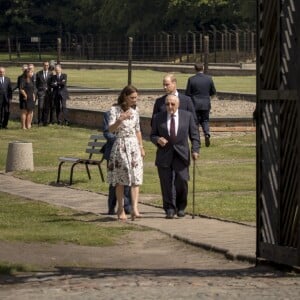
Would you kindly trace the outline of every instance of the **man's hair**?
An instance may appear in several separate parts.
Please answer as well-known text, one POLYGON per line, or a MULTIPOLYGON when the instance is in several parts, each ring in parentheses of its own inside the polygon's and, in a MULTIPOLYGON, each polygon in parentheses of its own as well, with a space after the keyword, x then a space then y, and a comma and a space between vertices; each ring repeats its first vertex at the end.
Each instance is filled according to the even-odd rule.
POLYGON ((177 83, 177 80, 174 73, 167 73, 163 78, 164 81, 166 78, 170 78, 171 82, 173 82, 177 83))
POLYGON ((180 101, 179 97, 174 94, 171 94, 167 95, 167 96, 165 100, 166 103, 169 98, 174 98, 176 101, 177 102, 179 103, 180 101))
POLYGON ((194 67, 197 72, 203 71, 204 69, 204 64, 202 63, 196 63, 195 62, 194 67))

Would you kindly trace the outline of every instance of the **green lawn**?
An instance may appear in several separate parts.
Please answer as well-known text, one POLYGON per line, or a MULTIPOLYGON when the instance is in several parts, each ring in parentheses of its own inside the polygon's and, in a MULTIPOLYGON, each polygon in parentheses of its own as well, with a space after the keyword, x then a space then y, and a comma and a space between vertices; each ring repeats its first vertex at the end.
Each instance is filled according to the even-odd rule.
MULTIPOLYGON (((225 218, 230 220, 247 221, 255 221, 255 133, 248 133, 239 136, 229 137, 217 137, 212 139, 212 143, 209 148, 203 147, 201 151, 200 158, 197 162, 195 171, 196 175, 196 213, 225 218)), ((90 129, 75 127, 61 127, 57 126, 43 127, 34 127, 29 131, 20 131, 18 122, 10 122, 10 130, 1 131, 0 158, 0 169, 5 169, 5 165, 8 143, 17 140, 33 142, 34 160, 35 170, 32 172, 28 171, 16 172, 15 175, 38 183, 51 184, 56 182, 58 160, 58 156, 83 156, 87 141, 91 133, 90 129)), ((156 148, 151 142, 145 141, 146 156, 144 164, 144 183, 141 187, 141 193, 157 194, 160 200, 160 189, 158 177, 154 162, 156 148)), ((84 166, 77 166, 74 175, 74 188, 89 190, 97 192, 107 192, 108 184, 100 182, 97 168, 91 168, 92 174, 92 180, 88 180, 84 166)), ((61 178, 63 182, 67 184, 69 179, 69 168, 64 167, 62 173, 61 178)), ((192 193, 190 192, 188 211, 191 213, 192 193)), ((192 191, 192 182, 190 182, 190 191, 192 191)))
MULTIPOLYGON (((27 243, 69 243, 87 246, 106 246, 115 245, 121 236, 123 239, 126 234, 133 230, 146 230, 146 229, 124 223, 116 222, 103 222, 103 217, 90 213, 84 213, 75 211, 67 208, 52 206, 48 204, 0 192, 0 240, 10 242, 15 241, 27 243)), ((19 264, 12 264, 8 262, 0 262, 0 274, 13 274, 17 272, 37 271, 35 266, 19 264)))
POLYGON ((100 221, 103 217, 90 213, 82 213, 70 209, 54 206, 41 202, 26 199, 21 197, 15 196, 0 192, 0 240, 5 241, 38 242, 56 243, 59 242, 71 243, 80 245, 95 246, 106 246, 113 245, 118 237, 130 230, 137 230, 139 228, 117 222, 112 222, 108 225, 100 221))
MULTIPOLYGON (((127 70, 110 69, 96 70, 90 70, 83 69, 79 70, 71 69, 62 70, 68 74, 68 86, 76 86, 102 88, 111 88, 122 89, 127 83, 127 70)), ((255 93, 255 89, 256 81, 255 76, 217 76, 213 77, 217 91, 223 91, 247 93, 255 93)), ((162 88, 162 79, 165 73, 151 70, 133 70, 132 75, 132 83, 138 88, 162 88)), ((11 78, 14 83, 21 72, 20 67, 6 67, 6 75, 11 78)), ((191 74, 176 73, 178 84, 178 88, 184 89, 186 88, 187 78, 194 74, 191 74)), ((42 66, 36 66, 36 70, 40 70, 42 66)))

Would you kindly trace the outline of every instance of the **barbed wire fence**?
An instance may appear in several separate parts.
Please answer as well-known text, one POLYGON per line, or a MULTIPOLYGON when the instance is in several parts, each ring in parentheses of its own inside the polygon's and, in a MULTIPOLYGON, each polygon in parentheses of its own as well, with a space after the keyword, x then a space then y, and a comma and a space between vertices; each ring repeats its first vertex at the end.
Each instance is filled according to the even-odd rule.
MULTIPOLYGON (((252 62, 256 60, 256 32, 249 29, 242 30, 237 27, 230 29, 225 25, 220 29, 215 28, 212 24, 209 30, 195 31, 189 31, 183 34, 172 32, 160 32, 151 36, 133 36, 132 51, 132 59, 136 61, 186 63, 204 60, 205 48, 205 40, 208 44, 208 63, 231 63, 252 62)), ((87 34, 77 34, 66 32, 59 38, 54 35, 31 36, 13 37, 1 38, 0 53, 7 54, 8 60, 19 61, 32 59, 40 61, 50 57, 55 58, 59 55, 61 60, 95 60, 122 61, 127 60, 129 47, 128 38, 119 39, 115 39, 99 35, 87 34)))

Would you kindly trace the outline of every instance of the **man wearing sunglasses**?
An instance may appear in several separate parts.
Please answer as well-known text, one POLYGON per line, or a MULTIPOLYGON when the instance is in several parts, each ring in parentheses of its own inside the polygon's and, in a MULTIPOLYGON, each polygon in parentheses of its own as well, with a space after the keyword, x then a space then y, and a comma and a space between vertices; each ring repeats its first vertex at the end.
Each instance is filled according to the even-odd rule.
POLYGON ((153 118, 152 127, 150 138, 153 144, 157 146, 156 158, 155 163, 157 167, 160 180, 161 189, 163 200, 163 207, 166 213, 166 219, 173 219, 176 213, 180 218, 185 216, 185 209, 187 205, 188 186, 189 174, 190 156, 189 143, 189 139, 191 143, 191 153, 193 161, 197 159, 200 151, 200 139, 198 127, 191 112, 178 109, 180 105, 179 98, 175 95, 167 95, 165 102, 166 111, 155 114, 153 118))

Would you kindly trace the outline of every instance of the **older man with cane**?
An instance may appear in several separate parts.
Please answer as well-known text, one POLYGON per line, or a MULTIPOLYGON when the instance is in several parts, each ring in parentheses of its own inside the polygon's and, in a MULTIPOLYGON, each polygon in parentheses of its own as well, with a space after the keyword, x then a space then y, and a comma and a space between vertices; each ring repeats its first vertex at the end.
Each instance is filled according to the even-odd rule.
POLYGON ((163 200, 163 207, 166 213, 166 219, 173 219, 176 212, 178 217, 184 217, 187 204, 188 186, 189 175, 190 155, 194 161, 197 159, 200 151, 200 142, 199 129, 195 122, 192 113, 188 111, 178 109, 179 105, 179 98, 174 95, 168 95, 165 101, 166 111, 158 113, 153 117, 152 128, 150 138, 152 142, 157 146, 156 158, 155 163, 157 167, 159 176, 163 200), (191 156, 188 141, 190 139, 191 143, 191 156))

